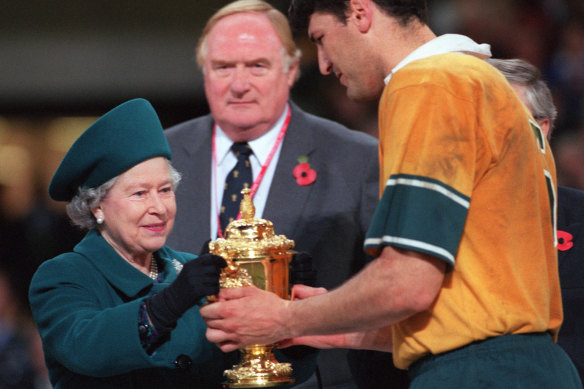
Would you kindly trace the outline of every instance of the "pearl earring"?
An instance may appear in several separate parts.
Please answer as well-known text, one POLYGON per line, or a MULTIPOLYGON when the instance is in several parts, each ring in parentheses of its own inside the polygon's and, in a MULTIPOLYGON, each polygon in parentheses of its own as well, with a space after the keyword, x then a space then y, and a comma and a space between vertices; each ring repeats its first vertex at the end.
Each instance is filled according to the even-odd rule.
POLYGON ((97 224, 99 225, 103 224, 104 221, 103 214, 100 213, 98 217, 96 219, 97 224))

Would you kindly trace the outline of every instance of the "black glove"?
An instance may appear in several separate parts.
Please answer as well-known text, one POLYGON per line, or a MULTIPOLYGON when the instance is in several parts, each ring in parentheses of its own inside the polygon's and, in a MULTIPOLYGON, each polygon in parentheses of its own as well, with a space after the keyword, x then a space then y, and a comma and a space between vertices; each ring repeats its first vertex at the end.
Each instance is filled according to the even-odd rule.
POLYGON ((206 254, 186 263, 175 281, 155 295, 150 297, 145 301, 149 317, 156 330, 163 333, 171 331, 176 325, 177 320, 190 308, 204 297, 219 293, 219 281, 220 269, 228 264, 221 256, 206 254))
POLYGON ((313 264, 313 260, 309 253, 303 252, 297 252, 293 257, 290 263, 290 285, 301 284, 313 287, 316 286, 316 279, 317 271, 313 264))
POLYGON ((209 242, 210 244, 211 240, 210 238, 209 240, 205 241, 199 253, 199 256, 210 253, 209 242))

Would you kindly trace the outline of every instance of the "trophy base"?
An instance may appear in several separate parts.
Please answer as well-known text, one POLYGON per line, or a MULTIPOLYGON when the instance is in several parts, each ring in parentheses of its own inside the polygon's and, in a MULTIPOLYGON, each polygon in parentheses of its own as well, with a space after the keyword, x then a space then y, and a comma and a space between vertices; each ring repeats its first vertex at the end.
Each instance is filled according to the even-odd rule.
POLYGON ((283 385, 288 385, 295 382, 294 378, 281 381, 268 381, 270 382, 259 380, 253 380, 242 382, 241 381, 235 382, 229 382, 225 383, 223 387, 228 388, 262 388, 275 387, 283 385))
POLYGON ((229 388, 256 388, 273 387, 290 384, 296 381, 289 376, 292 374, 292 368, 290 363, 278 363, 272 352, 273 345, 254 345, 245 347, 242 351, 242 361, 232 369, 224 371, 224 375, 227 379, 225 386, 229 388))

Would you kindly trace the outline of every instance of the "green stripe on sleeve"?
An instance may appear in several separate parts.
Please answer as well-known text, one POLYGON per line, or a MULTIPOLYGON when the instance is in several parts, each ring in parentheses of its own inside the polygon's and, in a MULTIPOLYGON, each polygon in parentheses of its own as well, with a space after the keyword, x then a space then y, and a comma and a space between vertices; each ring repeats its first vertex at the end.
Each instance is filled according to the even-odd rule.
POLYGON ((424 177, 404 175, 396 175, 389 178, 381 200, 377 208, 365 242, 365 249, 380 249, 384 246, 389 245, 428 254, 440 258, 453 265, 462 234, 468 210, 470 199, 452 188, 438 181, 424 177))

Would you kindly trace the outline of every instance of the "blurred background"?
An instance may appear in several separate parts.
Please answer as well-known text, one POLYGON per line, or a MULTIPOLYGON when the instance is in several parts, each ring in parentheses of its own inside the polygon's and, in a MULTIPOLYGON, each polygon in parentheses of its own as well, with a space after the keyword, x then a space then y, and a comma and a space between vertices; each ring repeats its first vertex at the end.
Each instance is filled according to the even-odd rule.
MULTIPOLYGON (((209 0, 99 0, 32 0, 22 1, 0 0, 0 389, 48 387, 38 340, 30 319, 26 295, 30 277, 41 262, 73 247, 82 235, 69 224, 62 204, 51 201, 46 193, 48 182, 69 146, 96 118, 125 100, 140 97, 150 100, 160 115, 164 127, 207 113, 201 75, 194 61, 194 48, 207 17, 229 1, 209 0)), ((584 0, 429 0, 431 25, 436 33, 462 33, 481 43, 491 44, 494 57, 526 59, 540 68, 554 95, 560 115, 552 140, 560 184, 584 190, 584 0)), ((303 52, 302 77, 292 90, 292 99, 306 111, 338 121, 354 129, 377 135, 376 103, 360 104, 349 101, 335 77, 322 77, 318 71, 314 48, 304 35, 296 39, 303 52)), ((272 4, 286 13, 288 1, 272 0, 272 4)))

